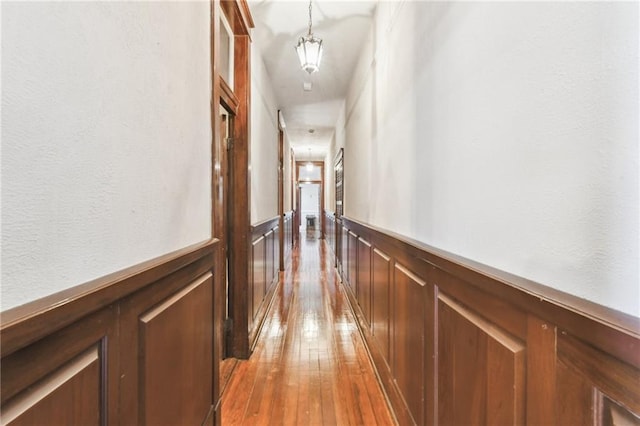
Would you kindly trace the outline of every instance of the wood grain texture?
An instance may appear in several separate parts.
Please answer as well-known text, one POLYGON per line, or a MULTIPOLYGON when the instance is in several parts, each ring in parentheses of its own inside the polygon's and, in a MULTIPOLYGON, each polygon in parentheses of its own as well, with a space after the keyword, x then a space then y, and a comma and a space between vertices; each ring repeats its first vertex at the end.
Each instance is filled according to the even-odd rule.
POLYGON ((349 283, 350 287, 355 295, 359 294, 358 293, 357 269, 358 253, 358 236, 352 232, 348 232, 348 238, 349 242, 348 247, 348 271, 349 283))
POLYGON ((198 280, 188 285, 141 316, 139 321, 140 333, 140 409, 139 414, 140 424, 158 425, 163 424, 203 424, 211 408, 212 368, 212 326, 211 322, 213 281, 211 274, 207 274, 198 280))
POLYGON ((91 313, 101 309, 132 293, 152 284, 162 278, 203 258, 211 256, 218 241, 213 239, 184 248, 123 270, 55 294, 0 313, 0 352, 3 357, 72 323, 91 313))
POLYGON ((241 2, 233 1, 221 1, 222 8, 232 25, 235 37, 234 46, 234 92, 238 101, 238 108, 233 124, 234 144, 230 155, 233 172, 231 187, 233 191, 233 199, 228 201, 232 207, 232 212, 229 216, 229 269, 230 283, 232 287, 230 309, 232 315, 233 325, 231 343, 233 356, 246 359, 250 354, 249 334, 250 330, 249 321, 252 313, 249 309, 248 297, 251 290, 249 286, 250 278, 250 249, 251 241, 250 228, 251 208, 250 141, 249 137, 251 106, 251 42, 245 17, 242 12, 241 2))
POLYGON ((426 283, 402 265, 396 264, 394 269, 393 322, 393 355, 392 371, 415 424, 424 424, 425 418, 424 408, 425 392, 425 361, 427 357, 425 345, 426 322, 424 314, 427 301, 426 283))
POLYGON ((553 324, 531 315, 528 320, 527 344, 529 349, 527 353, 527 407, 536 407, 536 409, 527 409, 527 424, 555 424, 556 403, 557 399, 555 384, 556 372, 556 337, 557 329, 553 324))
POLYGON ((349 233, 347 227, 342 227, 340 233, 341 249, 341 253, 339 259, 339 268, 341 275, 342 281, 345 282, 348 287, 351 287, 351 283, 349 277, 349 233))
POLYGON ((372 281, 372 297, 373 301, 372 314, 372 333, 375 337, 385 360, 390 360, 390 330, 391 308, 390 304, 391 298, 391 259, 384 253, 376 249, 373 250, 372 281))
POLYGON ((357 280, 358 284, 357 291, 357 296, 358 302, 364 316, 365 321, 370 325, 372 320, 371 315, 371 258, 372 252, 371 245, 366 240, 358 239, 357 245, 357 254, 358 258, 357 265, 357 280))
POLYGON ((252 243, 252 268, 253 278, 251 282, 251 300, 249 312, 249 328, 253 329, 253 321, 262 302, 265 294, 265 261, 266 241, 265 237, 261 237, 252 243))
MULTIPOLYGON (((579 341, 562 330, 557 337, 557 350, 558 360, 584 378, 585 382, 612 400, 628 408, 632 411, 640 414, 640 375, 640 371, 579 341)), ((558 390, 558 394, 565 394, 558 390)))
POLYGON ((250 360, 239 362, 223 395, 223 425, 269 425, 273 424, 296 425, 306 424, 375 425, 389 425, 393 423, 341 286, 323 240, 306 241, 303 236, 301 240, 302 249, 296 249, 284 275, 284 280, 278 287, 270 310, 250 360))
POLYGON ((524 400, 525 348, 523 344, 471 311, 441 293, 439 299, 439 335, 438 340, 441 350, 438 369, 439 403, 439 423, 444 425, 467 424, 524 424, 524 400))
POLYGON ((101 409, 105 398, 101 384, 101 347, 97 345, 80 354, 45 378, 27 389, 7 404, 2 407, 2 424, 21 425, 57 424, 62 425, 97 425, 107 421, 101 409))
POLYGON ((358 290, 362 288, 360 273, 353 282, 352 263, 360 261, 359 255, 353 256, 353 239, 366 240, 372 249, 371 325, 373 333, 368 333, 369 323, 360 315, 355 316, 400 424, 523 424, 610 424, 614 415, 620 422, 638 418, 638 402, 640 398, 640 320, 593 304, 471 261, 347 218, 342 218, 341 230, 337 235, 336 247, 342 245, 336 260, 349 294, 356 312, 366 312, 366 304, 358 290), (384 322, 382 312, 389 316, 389 350, 385 351, 376 334, 384 322), (407 292, 419 287, 412 283, 424 283, 426 296, 407 292), (377 278, 385 276, 387 267, 393 268, 392 279, 377 278), (384 312, 388 299, 392 308, 384 312))
MULTIPOLYGON (((435 266, 440 270, 465 283, 467 287, 479 289, 492 298, 501 301, 513 309, 532 314, 545 319, 570 333, 574 336, 635 367, 640 369, 640 318, 623 313, 531 281, 430 246, 404 236, 343 217, 344 226, 352 232, 373 242, 374 247, 379 247, 407 266, 414 267, 415 263, 426 262, 435 266)), ((438 284, 445 291, 449 291, 447 284, 438 284)))
MULTIPOLYGON (((77 298, 73 303, 81 305, 72 311, 72 317, 79 312, 94 312, 79 318, 59 330, 58 324, 51 324, 47 333, 35 342, 22 347, 3 357, 0 363, 1 375, 2 404, 3 410, 26 392, 56 374, 66 365, 90 347, 97 347, 99 352, 98 386, 93 394, 83 390, 83 397, 90 398, 97 393, 99 397, 99 421, 103 424, 115 424, 126 419, 137 419, 137 408, 139 404, 137 365, 138 355, 137 319, 138 315, 199 277, 212 271, 213 259, 217 242, 213 241, 203 246, 199 245, 194 249, 180 251, 178 257, 166 256, 128 269, 130 275, 121 276, 121 280, 113 283, 114 289, 105 287, 77 298), (101 293, 105 295, 101 302, 89 307, 80 306, 95 302, 95 296, 101 293), (136 291, 121 289, 127 283, 131 284, 136 291), (125 295, 121 299, 113 300, 114 295, 125 295), (151 276, 157 281, 145 283, 151 276)), ((91 402, 75 395, 84 384, 58 386, 55 395, 56 410, 62 413, 82 413, 83 408, 74 404, 91 406, 91 402)), ((42 315, 47 318, 56 318, 68 311, 69 306, 64 303, 46 308, 42 315)), ((205 394, 210 406, 213 398, 211 382, 205 394)), ((212 313, 210 309, 204 323, 211 327, 212 313)), ((57 424, 75 424, 68 416, 57 424)), ((34 315, 25 321, 42 321, 34 315)), ((213 351, 211 343, 205 350, 213 351)), ((17 341, 27 341, 18 335, 17 341)), ((58 419, 52 414, 51 419, 58 419)))

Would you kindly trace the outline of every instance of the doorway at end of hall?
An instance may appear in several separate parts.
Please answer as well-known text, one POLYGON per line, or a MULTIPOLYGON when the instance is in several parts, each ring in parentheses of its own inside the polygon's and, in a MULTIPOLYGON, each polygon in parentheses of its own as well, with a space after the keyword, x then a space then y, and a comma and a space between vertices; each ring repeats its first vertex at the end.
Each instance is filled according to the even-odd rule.
POLYGON ((300 199, 301 221, 300 232, 304 234, 307 239, 316 239, 319 237, 320 227, 320 183, 300 183, 300 199))

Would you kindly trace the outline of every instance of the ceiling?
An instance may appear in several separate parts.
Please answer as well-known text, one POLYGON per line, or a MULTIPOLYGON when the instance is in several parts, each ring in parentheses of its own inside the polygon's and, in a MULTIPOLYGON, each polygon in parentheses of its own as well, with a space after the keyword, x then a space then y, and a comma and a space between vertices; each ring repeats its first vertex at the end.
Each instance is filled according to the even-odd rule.
POLYGON ((248 0, 255 26, 252 38, 254 44, 261 52, 276 95, 279 107, 283 112, 288 134, 297 156, 301 158, 322 158, 327 151, 344 98, 373 14, 377 2, 368 0, 352 1, 334 1, 314 0, 312 9, 313 23, 312 33, 323 40, 324 51, 320 71, 310 75, 301 69, 294 48, 299 37, 308 34, 308 0, 248 0), (303 90, 303 82, 312 82, 312 90, 308 92, 303 90))

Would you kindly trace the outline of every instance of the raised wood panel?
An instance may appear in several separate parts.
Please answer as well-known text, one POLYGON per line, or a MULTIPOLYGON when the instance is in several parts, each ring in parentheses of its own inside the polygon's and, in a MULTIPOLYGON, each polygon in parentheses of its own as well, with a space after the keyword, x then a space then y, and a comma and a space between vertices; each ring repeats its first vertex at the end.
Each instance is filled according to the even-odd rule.
POLYGON ((372 332, 381 350, 383 356, 388 364, 390 357, 390 324, 391 314, 390 310, 391 290, 391 282, 390 278, 391 268, 391 259, 384 253, 376 249, 373 250, 372 275, 372 332))
POLYGON ((425 363, 427 356, 425 344, 426 324, 424 313, 428 304, 433 302, 429 300, 433 293, 429 294, 427 285, 424 281, 402 266, 396 263, 394 270, 393 321, 393 352, 392 371, 411 416, 416 424, 424 424, 425 416, 424 408, 425 394, 425 363))
POLYGON ((640 424, 640 320, 524 279, 485 266, 386 231, 342 217, 339 236, 342 240, 343 279, 352 290, 350 298, 359 311, 366 311, 366 301, 362 300, 362 279, 358 273, 355 283, 350 275, 354 234, 372 245, 371 329, 362 315, 357 317, 363 335, 400 424, 603 424, 640 424), (389 318, 389 350, 383 343, 385 315, 389 318), (384 283, 388 268, 392 271, 389 286, 384 283), (417 283, 424 284, 425 294, 419 294, 417 283), (391 298, 385 298, 385 292, 391 288, 391 298), (386 310, 385 299, 390 300, 390 309, 386 310))
POLYGON ((251 301, 249 313, 250 315, 250 328, 253 328, 253 320, 257 313, 265 294, 265 248, 266 242, 264 237, 261 237, 252 243, 252 278, 253 276, 252 284, 251 301))
POLYGON ((265 247, 265 287, 264 291, 265 295, 273 282, 274 272, 274 250, 275 246, 274 244, 275 240, 274 238, 275 234, 273 229, 264 235, 266 240, 265 247))
MULTIPOLYGON (((567 380, 557 380, 557 395, 566 395, 561 386, 577 387, 579 382, 589 388, 590 395, 597 393, 605 395, 609 399, 635 413, 636 416, 640 416, 640 371, 625 363, 615 359, 600 351, 583 343, 571 336, 566 331, 561 331, 558 336, 557 343, 558 364, 564 368, 572 370, 572 374, 565 373, 567 380)), ((573 401, 573 407, 567 407, 571 404, 564 402, 559 409, 568 409, 574 411, 584 409, 585 405, 579 405, 577 401, 573 401)), ((589 407, 595 411, 597 404, 592 397, 589 407)))
POLYGON ((432 268, 433 283, 438 286, 442 292, 468 306, 473 306, 477 313, 481 315, 507 332, 525 341, 527 332, 527 317, 526 313, 503 300, 486 293, 465 281, 438 268, 432 268))
MULTIPOLYGON (((211 276, 218 241, 212 240, 144 263, 95 281, 64 291, 55 297, 63 297, 46 308, 44 302, 54 300, 53 296, 35 302, 2 316, 3 345, 5 332, 10 336, 5 353, 0 363, 1 373, 2 421, 15 416, 14 424, 116 424, 139 423, 139 407, 142 403, 140 380, 141 338, 139 332, 139 318, 204 275, 211 276), (62 318, 63 328, 57 323, 51 323, 49 329, 41 328, 44 318, 62 318), (31 341, 36 334, 40 339, 31 341), (43 393, 42 389, 51 389, 43 393)), ((208 356, 207 369, 199 380, 208 380, 207 386, 199 390, 202 400, 206 399, 206 409, 199 421, 203 420, 215 398, 210 372, 216 361, 213 357, 213 297, 210 284, 208 293, 198 303, 207 303, 206 316, 201 309, 198 318, 208 330, 208 345, 198 345, 200 353, 208 356)), ((159 333, 156 340, 163 351, 172 344, 159 333)), ((189 359, 177 359, 170 369, 180 370, 189 359)))
POLYGON ((3 406, 1 419, 2 425, 93 425, 106 424, 106 418, 103 408, 106 402, 105 389, 102 384, 101 351, 102 345, 95 345, 53 372, 48 376, 27 389, 3 406))
MULTIPOLYGON (((248 299, 249 327, 249 335, 250 347, 254 346, 278 282, 280 276, 279 271, 279 237, 280 230, 278 217, 263 222, 253 227, 250 263, 250 278, 248 299), (268 226, 273 226, 269 230, 268 226)), ((292 214, 288 212, 283 219, 285 234, 291 232, 292 214)), ((285 255, 291 251, 293 241, 286 234, 283 239, 285 244, 284 251, 285 255)))
POLYGON ((3 358, 8 355, 69 325, 83 318, 87 315, 106 307, 137 291, 154 284, 159 280, 196 262, 211 256, 218 241, 214 239, 193 245, 114 273, 6 311, 1 313, 0 334, 0 351, 3 358))
POLYGON ((555 424, 562 425, 568 424, 587 425, 594 425, 595 416, 596 400, 597 396, 592 386, 572 369, 567 366, 562 362, 557 363, 556 378, 556 384, 557 394, 562 395, 561 400, 563 401, 556 406, 555 424))
POLYGON ((358 236, 350 231, 348 234, 349 243, 348 246, 348 269, 349 283, 353 291, 356 296, 358 291, 357 286, 357 260, 358 236))
POLYGON ((348 269, 349 261, 349 233, 347 227, 341 227, 341 246, 340 265, 340 269, 342 280, 350 286, 349 279, 348 269))
POLYGON ((357 265, 357 299, 365 319, 368 324, 371 324, 371 270, 371 245, 366 241, 362 239, 358 239, 357 245, 358 243, 357 254, 358 258, 357 265))
POLYGON ((209 412, 211 404, 210 392, 212 385, 212 323, 211 325, 213 281, 211 274, 206 274, 141 316, 139 321, 140 333, 140 407, 139 418, 141 424, 202 424, 209 412))
POLYGON ((438 379, 439 423, 443 425, 474 424, 524 424, 525 348, 524 344, 505 333, 481 317, 444 295, 440 293, 438 310, 439 314, 438 329, 439 356, 438 379))
MULTIPOLYGON (((178 294, 193 283, 212 273, 211 264, 212 259, 202 259, 208 261, 200 265, 194 264, 192 268, 185 269, 162 279, 153 286, 124 299, 120 304, 120 339, 127 348, 119 353, 120 375, 119 409, 121 418, 126 419, 136 419, 139 423, 145 401, 143 397, 144 393, 142 379, 144 364, 141 364, 143 339, 141 333, 140 319, 151 310, 178 294)), ((210 310, 208 317, 204 319, 211 326, 213 322, 213 312, 210 310)), ((216 398, 212 393, 212 386, 208 392, 211 404, 216 398)), ((203 347, 202 350, 213 351, 212 344, 208 347, 203 347)), ((166 340, 166 344, 169 348, 172 343, 166 340)), ((212 326, 211 333, 215 331, 212 326)))

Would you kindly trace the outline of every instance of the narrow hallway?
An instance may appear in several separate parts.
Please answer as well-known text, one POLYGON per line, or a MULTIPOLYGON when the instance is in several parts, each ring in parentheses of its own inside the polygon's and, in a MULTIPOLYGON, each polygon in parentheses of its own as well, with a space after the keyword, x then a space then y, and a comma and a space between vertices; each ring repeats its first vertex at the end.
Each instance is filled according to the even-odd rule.
POLYGON ((248 361, 238 361, 222 396, 223 425, 259 424, 324 425, 388 425, 394 423, 379 385, 348 302, 333 266, 332 255, 324 241, 301 237, 300 247, 295 249, 274 298, 252 356, 248 361))

